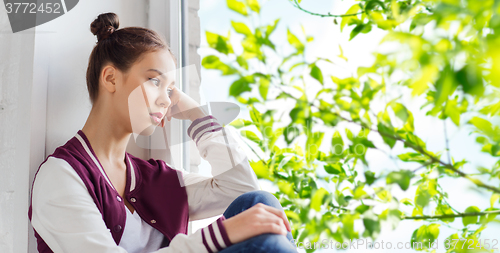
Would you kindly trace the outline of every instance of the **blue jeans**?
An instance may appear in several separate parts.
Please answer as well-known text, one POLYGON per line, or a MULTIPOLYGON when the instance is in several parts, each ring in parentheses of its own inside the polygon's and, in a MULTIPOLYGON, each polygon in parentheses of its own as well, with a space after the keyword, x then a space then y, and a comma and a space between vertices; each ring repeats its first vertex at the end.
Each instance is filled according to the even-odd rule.
MULTIPOLYGON (((258 252, 267 252, 280 253, 297 252, 296 246, 292 242, 293 238, 291 232, 288 232, 286 236, 280 234, 268 233, 258 235, 241 242, 232 245, 218 252, 223 253, 240 253, 249 252, 253 253, 258 252)), ((268 192, 260 190, 256 190, 242 194, 233 201, 228 207, 223 214, 225 218, 229 218, 253 206, 258 203, 262 203, 266 205, 271 206, 283 210, 283 209, 277 198, 272 194, 268 192)))

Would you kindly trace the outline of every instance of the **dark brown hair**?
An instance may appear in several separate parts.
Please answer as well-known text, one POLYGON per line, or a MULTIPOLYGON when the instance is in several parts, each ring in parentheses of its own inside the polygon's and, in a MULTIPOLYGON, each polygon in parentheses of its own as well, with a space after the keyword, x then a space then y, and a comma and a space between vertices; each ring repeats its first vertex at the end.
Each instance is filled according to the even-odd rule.
POLYGON ((93 34, 97 36, 97 42, 90 55, 86 76, 87 86, 91 102, 93 105, 98 96, 100 74, 103 67, 107 64, 111 64, 122 72, 126 73, 130 68, 139 58, 143 53, 156 51, 161 49, 165 49, 169 51, 175 62, 175 58, 164 38, 154 31, 146 28, 138 27, 126 27, 118 30, 119 22, 118 16, 114 13, 102 13, 90 24, 90 29, 93 34))

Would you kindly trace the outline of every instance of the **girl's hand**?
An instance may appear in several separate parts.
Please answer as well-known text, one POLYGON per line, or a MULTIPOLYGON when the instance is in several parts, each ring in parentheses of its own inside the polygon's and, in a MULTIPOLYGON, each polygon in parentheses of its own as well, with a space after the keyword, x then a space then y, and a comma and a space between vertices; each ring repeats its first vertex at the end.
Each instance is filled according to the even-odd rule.
POLYGON ((287 231, 291 231, 291 227, 285 214, 282 210, 260 203, 258 203, 250 208, 234 216, 222 221, 228 235, 230 241, 234 244, 248 239, 255 236, 266 233, 272 233, 286 235, 287 231))
POLYGON ((183 120, 188 119, 192 121, 198 118, 203 117, 209 115, 201 108, 200 104, 186 94, 175 86, 173 86, 170 97, 171 103, 168 109, 165 117, 170 121, 172 117, 178 119, 183 120))

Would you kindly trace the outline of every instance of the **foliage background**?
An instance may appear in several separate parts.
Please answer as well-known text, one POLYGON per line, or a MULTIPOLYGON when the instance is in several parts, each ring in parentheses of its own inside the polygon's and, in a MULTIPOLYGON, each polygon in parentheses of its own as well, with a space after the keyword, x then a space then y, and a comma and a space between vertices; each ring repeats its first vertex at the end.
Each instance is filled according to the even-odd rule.
MULTIPOLYGON (((379 41, 385 36, 386 32, 374 26, 367 34, 360 34, 349 42, 353 27, 345 27, 341 34, 339 25, 334 24, 331 18, 313 17, 298 10, 286 1, 273 0, 263 3, 259 20, 248 21, 240 15, 227 10, 226 1, 203 1, 200 14, 202 26, 205 30, 226 36, 231 27, 231 20, 246 22, 251 27, 270 23, 277 18, 281 19, 270 40, 277 45, 288 45, 287 28, 301 40, 305 41, 307 36, 315 37, 313 41, 305 46, 305 60, 309 63, 314 62, 317 57, 327 58, 333 62, 319 61, 316 67, 321 70, 325 83, 336 84, 329 79, 329 74, 339 78, 358 77, 358 66, 370 67, 376 58, 370 53, 377 51, 388 52, 396 45, 379 46, 379 41), (340 56, 339 44, 347 61, 340 56)), ((390 228, 392 224, 396 225, 398 221, 381 218, 381 213, 386 210, 392 201, 383 202, 384 197, 377 196, 373 209, 375 225, 380 221, 382 227, 381 234, 377 236, 378 229, 372 230, 370 234, 363 234, 367 223, 362 221, 369 215, 362 213, 359 217, 345 215, 341 218, 325 216, 325 211, 338 215, 333 209, 327 210, 326 205, 321 206, 320 214, 313 218, 302 216, 294 220, 293 213, 287 213, 294 223, 297 237, 302 235, 303 239, 316 241, 320 231, 325 238, 334 237, 339 228, 341 237, 337 236, 337 240, 367 236, 393 242, 409 241, 413 232, 424 224, 439 224, 439 243, 442 250, 444 239, 454 233, 460 236, 464 227, 461 218, 449 223, 441 221, 400 221, 394 233, 390 228), (304 228, 305 224, 312 224, 312 220, 318 221, 315 226, 304 228), (336 219, 340 219, 341 227, 335 228, 336 219), (345 226, 353 221, 352 230, 345 226), (326 221, 335 221, 331 225, 326 221)), ((393 86, 385 91, 384 98, 370 104, 370 109, 377 111, 383 110, 390 97, 402 96, 399 100, 413 113, 415 133, 425 142, 428 149, 436 152, 446 150, 443 121, 435 117, 425 116, 426 111, 419 108, 427 100, 426 96, 411 97, 411 91, 402 86, 393 86)), ((367 191, 378 186, 385 186, 387 182, 386 176, 392 171, 404 169, 431 173, 431 167, 420 169, 419 164, 409 164, 390 158, 409 150, 397 145, 392 150, 384 146, 382 139, 369 134, 368 139, 381 150, 369 149, 365 157, 369 166, 362 166, 360 161, 350 173, 359 173, 354 182, 366 182, 365 172, 370 171, 380 178, 367 191)), ((449 140, 450 154, 457 160, 465 159, 469 161, 461 169, 467 173, 478 173, 477 167, 493 168, 496 160, 494 156, 481 153, 482 146, 476 142, 477 135, 470 136, 471 128, 459 128, 448 118, 446 123, 449 140)), ((479 191, 467 180, 460 178, 451 178, 447 175, 438 181, 443 194, 447 194, 447 202, 460 213, 470 206, 477 206, 481 211, 493 205, 490 202, 491 193, 487 191, 479 191)), ((203 85, 207 100, 227 100, 225 91, 230 90, 229 85, 236 79, 234 75, 221 77, 220 72, 202 70, 203 85)), ((303 6, 312 11, 323 12, 328 9, 335 13, 344 13, 353 5, 355 1, 304 1, 303 6)), ((390 194, 399 201, 407 198, 415 205, 415 195, 420 177, 418 172, 408 189, 404 192, 396 185, 389 185, 390 194)), ((323 143, 330 143, 334 132, 338 131, 348 144, 346 128, 356 135, 359 130, 359 126, 340 121, 336 126, 327 128, 324 132, 323 143)), ((326 202, 339 204, 338 193, 335 197, 335 189, 339 184, 317 180, 317 187, 327 189, 328 194, 321 198, 322 202, 326 202)), ((498 224, 489 224, 487 229, 483 231, 481 238, 495 239, 499 229, 498 224)), ((237 54, 241 53, 240 45, 244 37, 231 30, 231 44, 237 54)), ((199 51, 204 56, 215 54, 227 63, 235 60, 221 54, 217 54, 207 46, 199 51)), ((318 82, 309 75, 311 67, 296 75, 303 76, 306 83, 318 86, 318 82)), ((295 208, 294 214, 304 214, 304 210, 315 214, 313 204, 306 202, 302 210, 295 208)), ((413 206, 406 206, 400 202, 395 209, 412 216, 413 206)), ((278 47, 279 53, 283 56, 293 53, 294 47, 289 45, 278 47)), ((482 177, 483 181, 498 186, 498 175, 494 174, 492 178, 482 177)), ((287 210, 292 206, 283 196, 283 184, 278 194, 287 210)), ((423 209, 423 214, 434 214, 438 205, 431 205, 423 209)), ((353 211, 361 200, 348 200, 347 209, 353 211)), ((316 170, 319 176, 334 176, 339 174, 329 174, 320 168, 316 170)), ((261 181, 268 189, 277 190, 275 185, 261 181)), ((467 225, 468 231, 473 231, 481 225, 467 225)), ((465 123, 472 117, 465 113, 461 120, 465 123)), ((312 85, 306 87, 309 92, 318 92, 312 85)), ((357 189, 354 184, 345 183, 351 190, 357 189)), ((241 117, 252 120, 244 110, 241 117)), ((397 119, 397 115, 389 109, 390 116, 397 119)), ((344 196, 355 195, 347 189, 344 196)), ((255 97, 259 97, 258 87, 253 93, 255 97)), ((258 145, 250 143, 253 149, 258 151, 258 145)), ((443 161, 447 160, 447 153, 443 152, 443 161)), ((265 109, 272 108, 273 104, 267 104, 265 109)), ((495 118, 487 118, 496 125, 495 118)), ((265 158, 265 152, 256 152, 265 158)), ((404 65, 396 65, 396 68, 403 69, 404 65)), ((313 186, 311 197, 316 193, 313 186)), ((294 103, 286 105, 293 109, 294 103)), ((494 97, 491 103, 499 102, 494 97)), ((494 202, 494 207, 498 208, 498 202, 494 202)), ((341 20, 337 18, 337 23, 341 25, 341 20)), ((280 58, 270 59, 279 62, 280 58)), ((270 180, 277 183, 276 177, 270 180)), ((355 215, 357 212, 345 212, 355 215)), ((258 133, 254 127, 251 131, 258 133)))

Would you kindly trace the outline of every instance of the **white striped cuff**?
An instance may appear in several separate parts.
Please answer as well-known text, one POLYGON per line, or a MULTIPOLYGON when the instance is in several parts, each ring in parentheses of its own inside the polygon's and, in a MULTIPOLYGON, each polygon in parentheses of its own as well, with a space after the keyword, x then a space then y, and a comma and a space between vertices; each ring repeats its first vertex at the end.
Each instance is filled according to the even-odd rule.
POLYGON ((230 241, 224 226, 222 222, 226 218, 222 216, 208 226, 202 229, 201 231, 203 243, 205 247, 209 253, 215 253, 224 249, 232 245, 233 245, 230 241))
POLYGON ((216 118, 211 115, 209 115, 204 117, 200 118, 197 119, 192 122, 187 131, 189 137, 197 144, 203 135, 210 132, 214 132, 222 130, 222 126, 218 123, 216 118))

